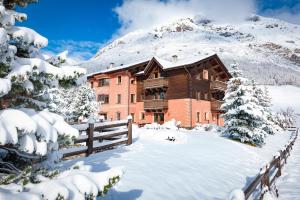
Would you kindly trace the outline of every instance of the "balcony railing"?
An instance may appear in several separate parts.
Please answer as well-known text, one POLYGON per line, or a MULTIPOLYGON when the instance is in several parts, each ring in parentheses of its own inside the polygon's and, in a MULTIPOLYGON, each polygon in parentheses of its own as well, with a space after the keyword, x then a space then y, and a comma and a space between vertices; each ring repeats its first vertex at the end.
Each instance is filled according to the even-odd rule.
POLYGON ((217 100, 212 100, 211 103, 211 110, 214 111, 224 111, 221 109, 221 105, 223 104, 223 101, 217 100))
POLYGON ((211 81, 210 84, 210 89, 213 90, 218 90, 225 91, 227 87, 227 84, 225 82, 219 81, 211 81))
POLYGON ((163 99, 157 99, 153 100, 144 100, 144 109, 147 110, 159 110, 168 109, 168 101, 163 99))
POLYGON ((167 87, 168 87, 168 79, 167 79, 163 77, 160 78, 150 79, 145 80, 144 83, 144 89, 158 88, 167 87))

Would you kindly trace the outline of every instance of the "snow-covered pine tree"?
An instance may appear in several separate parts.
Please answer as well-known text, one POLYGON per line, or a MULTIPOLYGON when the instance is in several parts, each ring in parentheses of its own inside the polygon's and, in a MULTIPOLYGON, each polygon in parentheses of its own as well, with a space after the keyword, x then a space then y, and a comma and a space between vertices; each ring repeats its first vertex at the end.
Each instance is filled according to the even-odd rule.
POLYGON ((259 86, 258 88, 256 83, 253 79, 252 81, 252 87, 254 94, 252 95, 257 98, 258 102, 258 106, 260 106, 264 116, 263 118, 264 122, 263 123, 262 128, 266 133, 270 134, 274 134, 281 129, 278 127, 273 121, 272 122, 273 118, 271 110, 271 99, 269 95, 269 93, 266 87, 265 86, 263 91, 259 86))
POLYGON ((57 113, 63 116, 68 121, 75 122, 82 121, 86 121, 90 119, 97 122, 99 109, 99 104, 96 100, 96 96, 94 90, 90 88, 88 84, 79 85, 81 86, 65 89, 66 88, 61 88, 51 92, 51 102, 49 105, 49 110, 53 112, 57 113))
POLYGON ((266 132, 262 128, 264 116, 263 112, 261 108, 258 104, 258 101, 253 92, 251 82, 247 79, 242 77, 242 72, 238 69, 238 64, 234 64, 230 67, 234 70, 231 72, 232 78, 228 82, 227 89, 225 94, 224 101, 222 108, 225 112, 223 116, 225 121, 225 129, 224 134, 230 138, 254 145, 258 146, 262 146, 265 142, 266 132))
MULTIPOLYGON (((26 14, 20 13, 15 11, 16 6, 25 6, 35 0, 0 0, 0 145, 6 145, 5 150, 8 154, 3 154, 2 160, 11 159, 10 155, 14 155, 13 163, 16 164, 20 159, 27 160, 25 154, 16 154, 15 148, 30 154, 35 154, 44 155, 50 150, 57 148, 57 141, 58 135, 69 134, 74 136, 78 135, 78 131, 66 124, 62 117, 56 114, 43 110, 46 107, 44 91, 48 89, 55 88, 59 86, 67 86, 73 84, 75 80, 85 73, 84 69, 71 66, 65 66, 57 67, 47 61, 44 56, 40 54, 40 49, 46 46, 48 42, 47 39, 37 33, 33 30, 25 27, 20 27, 15 25, 16 21, 22 22, 27 18, 26 14)), ((9 168, 9 165, 4 165, 10 170, 14 170, 14 167, 9 168)))
POLYGON ((58 136, 65 135, 71 135, 78 136, 78 131, 67 124, 62 117, 42 109, 46 106, 44 102, 45 98, 45 90, 62 86, 68 86, 74 84, 76 79, 85 73, 84 69, 78 68, 71 66, 56 66, 50 63, 39 53, 39 49, 47 46, 47 39, 41 36, 34 31, 28 28, 15 26, 15 21, 22 21, 26 19, 26 15, 15 11, 15 6, 24 6, 37 0, 0 0, 0 167, 0 171, 1 177, 0 184, 7 184, 14 183, 7 187, 2 187, 0 196, 4 199, 20 199, 24 198, 33 199, 68 199, 73 196, 76 199, 95 199, 97 196, 105 194, 110 187, 117 182, 122 174, 122 169, 112 169, 106 172, 88 172, 85 167, 79 170, 75 169, 67 170, 61 174, 57 171, 49 172, 43 168, 41 173, 30 161, 35 160, 41 157, 36 155, 46 155, 48 151, 57 148, 57 144, 58 136), (82 184, 78 187, 74 187, 74 180, 83 180, 82 184), (44 188, 56 188, 50 192, 44 188), (23 170, 30 163, 31 166, 23 170), (32 165, 35 169, 31 169, 32 165))
POLYGON ((99 109, 99 105, 97 101, 96 100, 96 96, 94 90, 90 88, 89 84, 85 84, 73 89, 75 94, 75 90, 76 92, 76 97, 73 102, 72 105, 74 109, 74 119, 77 121, 85 121, 90 119, 94 121, 97 120, 99 109))

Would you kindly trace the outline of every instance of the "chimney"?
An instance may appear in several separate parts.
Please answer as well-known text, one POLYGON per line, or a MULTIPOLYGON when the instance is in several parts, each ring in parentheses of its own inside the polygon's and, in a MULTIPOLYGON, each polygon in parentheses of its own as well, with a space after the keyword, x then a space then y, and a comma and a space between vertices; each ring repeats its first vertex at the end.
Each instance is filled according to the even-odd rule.
POLYGON ((178 58, 178 56, 177 55, 173 55, 172 58, 172 62, 175 62, 173 63, 177 62, 178 58))
POLYGON ((110 63, 109 69, 110 67, 110 69, 114 67, 115 65, 115 63, 110 63))

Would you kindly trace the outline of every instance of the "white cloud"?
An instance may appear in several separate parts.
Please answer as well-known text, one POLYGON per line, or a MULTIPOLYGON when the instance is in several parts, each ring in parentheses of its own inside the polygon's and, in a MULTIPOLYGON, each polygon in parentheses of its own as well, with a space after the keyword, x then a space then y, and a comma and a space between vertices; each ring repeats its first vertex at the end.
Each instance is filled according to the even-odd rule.
POLYGON ((272 9, 265 10, 262 14, 264 14, 263 15, 272 17, 284 20, 292 23, 299 24, 300 24, 300 3, 299 3, 292 7, 284 7, 277 9, 270 10, 272 9))
POLYGON ((255 1, 253 0, 179 0, 167 0, 163 1, 157 0, 124 0, 123 4, 116 8, 115 11, 118 15, 121 26, 119 33, 122 34, 138 29, 146 29, 165 24, 180 18, 188 17, 192 17, 196 15, 203 15, 211 19, 222 22, 237 22, 244 19, 255 12, 255 1))
POLYGON ((94 56, 98 50, 98 49, 104 44, 90 41, 84 41, 64 40, 51 40, 48 45, 44 52, 48 54, 57 54, 66 50, 68 50, 69 54, 69 57, 77 61, 80 61, 87 60, 94 56))

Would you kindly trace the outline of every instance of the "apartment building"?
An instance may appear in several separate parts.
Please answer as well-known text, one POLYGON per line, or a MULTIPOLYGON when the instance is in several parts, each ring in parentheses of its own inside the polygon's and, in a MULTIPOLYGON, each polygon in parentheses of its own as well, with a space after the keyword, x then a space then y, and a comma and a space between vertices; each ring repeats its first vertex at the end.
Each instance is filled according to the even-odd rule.
POLYGON ((101 102, 101 106, 99 114, 104 116, 108 120, 114 120, 125 119, 128 115, 132 115, 134 123, 143 124, 156 122, 161 124, 174 118, 181 122, 181 126, 189 128, 195 126, 197 122, 202 124, 213 123, 223 126, 223 120, 221 117, 222 111, 220 107, 226 88, 226 83, 231 76, 227 69, 218 56, 215 54, 202 58, 183 60, 179 61, 177 56, 172 56, 171 61, 168 61, 155 57, 143 62, 115 67, 112 65, 106 69, 88 76, 91 87, 95 89, 97 96, 97 100, 101 102))

